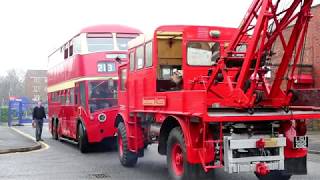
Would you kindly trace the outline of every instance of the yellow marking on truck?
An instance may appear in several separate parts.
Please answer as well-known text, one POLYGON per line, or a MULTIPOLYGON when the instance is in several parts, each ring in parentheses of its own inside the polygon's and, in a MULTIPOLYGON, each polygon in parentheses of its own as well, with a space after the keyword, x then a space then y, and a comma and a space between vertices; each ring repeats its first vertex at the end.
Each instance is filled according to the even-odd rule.
POLYGON ((269 138, 265 139, 265 147, 277 147, 278 141, 277 143, 277 139, 273 138, 269 138))

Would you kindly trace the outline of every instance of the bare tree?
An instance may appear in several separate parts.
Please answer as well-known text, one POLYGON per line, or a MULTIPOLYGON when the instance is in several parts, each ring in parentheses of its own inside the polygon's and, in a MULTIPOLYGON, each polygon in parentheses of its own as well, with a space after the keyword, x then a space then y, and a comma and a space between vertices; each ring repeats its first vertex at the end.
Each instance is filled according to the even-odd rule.
POLYGON ((12 96, 24 96, 24 85, 23 81, 25 73, 22 72, 24 71, 18 71, 14 69, 7 71, 7 75, 0 77, 0 96, 1 104, 7 103, 9 97, 12 96))

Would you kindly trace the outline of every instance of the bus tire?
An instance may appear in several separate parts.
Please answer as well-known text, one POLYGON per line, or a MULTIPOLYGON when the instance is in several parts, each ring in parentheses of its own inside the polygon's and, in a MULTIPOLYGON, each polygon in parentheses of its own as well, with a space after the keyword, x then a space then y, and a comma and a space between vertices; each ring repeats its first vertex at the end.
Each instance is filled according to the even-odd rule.
POLYGON ((82 123, 79 123, 78 128, 78 142, 79 150, 83 153, 87 153, 88 151, 88 147, 89 143, 88 142, 87 135, 83 127, 82 123))
POLYGON ((288 180, 290 179, 292 175, 287 173, 284 172, 286 171, 280 170, 274 170, 270 171, 267 175, 263 176, 256 173, 255 174, 259 180, 288 180))
POLYGON ((52 137, 54 140, 58 140, 58 120, 54 119, 52 122, 52 137))
POLYGON ((128 141, 127 134, 125 126, 123 122, 120 122, 118 125, 118 134, 117 138, 118 146, 118 151, 119 159, 122 165, 126 167, 132 167, 137 163, 138 157, 136 153, 130 151, 128 147, 128 141))
POLYGON ((184 137, 182 131, 180 127, 176 127, 171 130, 171 131, 168 138, 167 147, 167 164, 170 177, 174 180, 188 180, 199 179, 200 171, 200 166, 196 164, 195 165, 191 165, 191 164, 187 162, 186 147, 184 137))

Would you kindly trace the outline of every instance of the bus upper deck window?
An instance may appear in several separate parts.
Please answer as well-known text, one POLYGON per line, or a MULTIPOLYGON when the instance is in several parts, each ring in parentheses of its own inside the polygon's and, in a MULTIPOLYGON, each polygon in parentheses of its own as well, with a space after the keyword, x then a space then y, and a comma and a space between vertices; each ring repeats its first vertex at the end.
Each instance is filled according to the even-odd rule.
POLYGON ((68 57, 68 48, 65 48, 64 51, 64 59, 67 59, 68 57))
POLYGON ((128 42, 138 36, 137 34, 117 34, 116 37, 117 46, 119 50, 127 50, 128 48, 128 42))
POLYGON ((69 56, 72 56, 73 54, 73 45, 70 45, 69 50, 69 56))
POLYGON ((87 34, 87 39, 88 51, 91 52, 96 52, 109 51, 114 50, 114 46, 112 34, 110 33, 104 33, 90 34, 91 33, 87 34))

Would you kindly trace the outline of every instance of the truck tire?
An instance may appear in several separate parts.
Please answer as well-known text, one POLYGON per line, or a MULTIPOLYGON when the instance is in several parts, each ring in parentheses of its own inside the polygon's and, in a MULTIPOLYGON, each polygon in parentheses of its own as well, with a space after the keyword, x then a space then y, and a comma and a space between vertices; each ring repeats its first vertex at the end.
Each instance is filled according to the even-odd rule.
POLYGON ((180 127, 177 127, 172 129, 169 135, 167 145, 167 164, 170 177, 175 180, 188 180, 199 179, 200 171, 200 169, 198 165, 192 165, 187 162, 186 147, 184 137, 182 131, 180 127))
POLYGON ((88 151, 88 147, 89 143, 88 142, 87 135, 83 127, 82 123, 79 123, 78 128, 78 144, 79 150, 83 153, 87 153, 88 151))
POLYGON ((58 122, 56 119, 52 121, 52 137, 54 140, 58 140, 58 122))
POLYGON ((255 173, 256 175, 259 180, 289 180, 291 178, 291 174, 285 173, 285 171, 279 170, 272 170, 274 171, 270 171, 270 173, 264 176, 258 175, 260 174, 255 173))
POLYGON ((120 122, 118 125, 118 146, 118 151, 119 159, 122 165, 126 167, 132 167, 137 163, 138 157, 136 153, 131 152, 128 148, 128 141, 127 134, 125 126, 123 122, 120 122))

